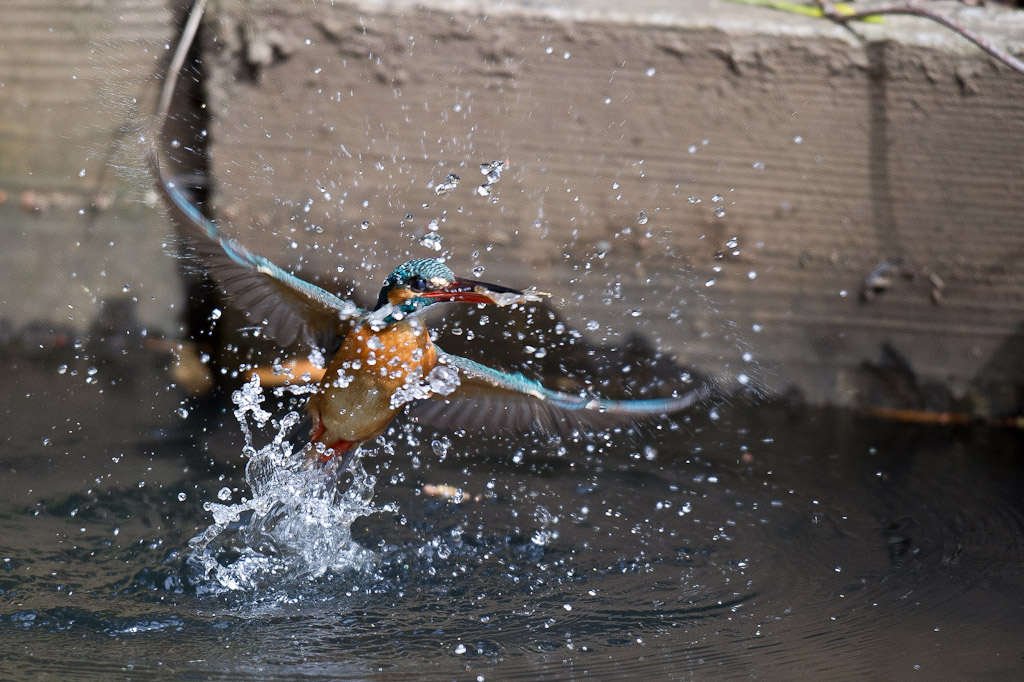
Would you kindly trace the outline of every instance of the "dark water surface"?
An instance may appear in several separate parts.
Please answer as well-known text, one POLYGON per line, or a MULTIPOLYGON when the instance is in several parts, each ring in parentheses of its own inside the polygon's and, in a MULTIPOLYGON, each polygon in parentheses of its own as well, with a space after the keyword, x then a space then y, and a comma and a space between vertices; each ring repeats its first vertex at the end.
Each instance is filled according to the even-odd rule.
POLYGON ((394 508, 359 520, 352 529, 359 543, 377 552, 375 564, 331 571, 315 579, 267 580, 255 591, 220 591, 189 577, 187 541, 211 523, 203 505, 225 487, 245 490, 238 424, 177 415, 182 395, 167 386, 158 357, 119 367, 68 363, 46 358, 13 360, 0 401, 5 422, 0 449, 3 487, 0 532, 0 679, 487 679, 1024 680, 1024 439, 1018 431, 903 426, 832 412, 720 405, 717 420, 702 414, 673 428, 667 423, 642 439, 598 448, 518 440, 451 437, 447 458, 437 462, 430 432, 397 445, 394 459, 370 458, 366 467, 379 475, 374 501, 394 508), (424 484, 461 487, 472 499, 457 505, 423 493, 424 484))

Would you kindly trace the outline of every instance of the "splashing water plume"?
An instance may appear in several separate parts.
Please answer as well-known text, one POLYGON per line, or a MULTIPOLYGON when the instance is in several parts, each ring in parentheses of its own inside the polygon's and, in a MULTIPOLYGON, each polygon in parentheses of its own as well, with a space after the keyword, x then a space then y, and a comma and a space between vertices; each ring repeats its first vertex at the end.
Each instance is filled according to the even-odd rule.
POLYGON ((290 412, 278 422, 271 421, 271 414, 260 406, 266 398, 256 375, 232 395, 234 413, 245 439, 243 454, 247 459, 245 477, 253 496, 232 505, 206 501, 204 508, 213 515, 213 523, 188 542, 192 550, 187 563, 198 591, 214 593, 235 590, 253 591, 271 582, 313 580, 332 570, 364 570, 374 566, 376 555, 353 541, 350 528, 357 519, 385 510, 371 504, 376 478, 365 471, 358 456, 353 463, 350 484, 342 490, 337 483, 340 472, 311 467, 286 439, 289 431, 300 420, 297 412, 290 412), (277 428, 270 443, 257 450, 254 446, 250 418, 257 429, 277 428))

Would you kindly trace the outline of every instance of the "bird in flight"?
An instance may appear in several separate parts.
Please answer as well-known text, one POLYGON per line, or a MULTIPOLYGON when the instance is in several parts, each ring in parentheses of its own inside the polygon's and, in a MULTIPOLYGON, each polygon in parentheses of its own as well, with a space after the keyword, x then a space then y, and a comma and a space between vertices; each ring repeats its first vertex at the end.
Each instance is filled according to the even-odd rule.
POLYGON ((406 406, 421 420, 455 428, 484 424, 491 428, 509 430, 536 428, 549 432, 569 432, 682 411, 707 397, 710 390, 704 385, 667 399, 614 400, 553 390, 518 373, 508 373, 442 350, 432 340, 422 314, 442 302, 506 306, 539 301, 542 295, 455 276, 450 268, 434 258, 411 260, 398 265, 384 281, 373 309, 366 310, 278 266, 222 233, 163 172, 157 147, 179 68, 191 39, 188 25, 163 84, 155 134, 151 137, 146 157, 157 188, 183 236, 187 238, 207 271, 236 305, 263 324, 263 334, 285 347, 301 341, 335 350, 306 406, 312 421, 310 445, 304 450, 310 461, 327 462, 339 457, 346 467, 361 443, 377 438, 406 406))

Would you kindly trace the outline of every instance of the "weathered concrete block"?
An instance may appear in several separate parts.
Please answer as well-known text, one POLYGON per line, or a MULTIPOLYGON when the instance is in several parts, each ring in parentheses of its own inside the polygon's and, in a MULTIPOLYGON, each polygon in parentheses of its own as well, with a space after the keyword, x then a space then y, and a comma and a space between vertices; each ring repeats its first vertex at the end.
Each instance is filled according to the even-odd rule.
MULTIPOLYGON (((984 385, 983 397, 1005 406, 1019 401, 1022 372, 1024 161, 1024 82, 939 26, 903 18, 857 27, 867 42, 827 22, 723 3, 651 1, 626 5, 596 0, 585 4, 454 2, 326 3, 212 2, 204 42, 212 212, 236 236, 282 264, 337 277, 370 297, 394 264, 410 255, 445 254, 458 271, 481 267, 487 279, 555 291, 569 322, 597 342, 640 332, 688 364, 724 377, 747 375, 773 391, 796 387, 814 402, 856 403, 875 393, 882 356, 904 361, 916 382, 958 396, 984 385), (863 280, 880 265, 898 259, 886 289, 863 301, 863 280), (480 164, 507 159, 508 165, 488 196, 477 195, 480 164), (462 177, 458 187, 440 196, 434 190, 452 172, 462 177)), ((168 41, 170 14, 162 1, 105 4, 83 22, 74 8, 20 2, 6 18, 0 53, 13 68, 0 93, 5 232, 3 316, 18 322, 50 314, 86 327, 102 301, 129 284, 147 325, 167 330, 178 327, 177 267, 158 246, 170 227, 127 210, 98 223, 76 213, 87 205, 103 154, 135 105, 124 97, 144 93, 168 41), (24 216, 12 200, 25 188, 78 201, 71 209, 24 216)), ((1012 51, 1024 44, 1022 13, 964 8, 939 4, 1012 51)), ((139 172, 126 186, 135 203, 147 181, 139 172)))
MULTIPOLYGON (((555 291, 570 322, 598 340, 640 331, 696 367, 725 376, 747 375, 776 391, 795 386, 814 402, 856 403, 865 391, 857 372, 887 345, 922 378, 964 393, 1016 334, 1024 314, 1024 180, 1024 80, 960 43, 956 36, 921 20, 889 19, 863 43, 830 23, 722 4, 638 3, 626 10, 608 2, 566 7, 477 3, 333 3, 222 3, 213 16, 208 52, 211 153, 217 215, 231 223, 237 235, 279 261, 341 276, 370 293, 396 261, 435 252, 420 242, 436 219, 443 252, 457 270, 482 266, 490 279, 555 291), (497 159, 510 162, 489 197, 478 196, 479 165, 497 159), (867 301, 860 296, 865 276, 894 258, 889 287, 867 301), (453 172, 463 179, 457 189, 439 197, 433 189, 453 172)), ((1019 46, 1024 32, 1004 20, 998 37, 1019 46)), ((1008 366, 1004 380, 1021 383, 1022 362, 1008 366)))
POLYGON ((165 220, 142 201, 151 184, 141 162, 137 138, 148 120, 158 69, 175 32, 168 0, 112 0, 108 2, 65 2, 61 0, 8 0, 0 11, 0 239, 0 318, 8 326, 20 330, 29 324, 59 325, 81 335, 101 314, 104 299, 135 298, 142 323, 164 331, 177 330, 181 298, 176 264, 164 254, 161 244, 171 232, 165 220))

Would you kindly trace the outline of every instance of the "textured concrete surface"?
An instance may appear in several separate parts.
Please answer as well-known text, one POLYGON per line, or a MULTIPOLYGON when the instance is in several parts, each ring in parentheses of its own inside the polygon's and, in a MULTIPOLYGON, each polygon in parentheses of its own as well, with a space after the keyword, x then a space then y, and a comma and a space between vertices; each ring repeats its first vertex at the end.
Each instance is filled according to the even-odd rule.
MULTIPOLYGON (((1019 402, 1024 311, 1024 186, 1024 81, 937 25, 906 17, 856 28, 867 41, 827 22, 726 3, 654 1, 627 5, 599 0, 580 4, 453 2, 327 3, 219 2, 208 15, 204 40, 212 212, 234 235, 279 262, 374 292, 385 272, 409 255, 444 254, 458 271, 482 267, 481 278, 555 291, 567 322, 595 342, 616 343, 638 332, 686 363, 731 381, 746 375, 774 392, 795 388, 814 402, 858 403, 943 404, 966 395, 968 408, 998 411, 1019 402), (887 289, 864 301, 862 283, 879 265, 899 258, 887 289), (477 195, 480 164, 505 159, 509 164, 487 197, 477 195), (450 172, 462 177, 457 188, 441 196, 434 191, 450 172), (434 251, 429 234, 440 236, 441 251, 434 251)), ((1022 14, 941 5, 1013 51, 1024 44, 1022 14)), ((174 328, 177 313, 163 297, 163 310, 144 312, 147 323, 174 328)), ((155 259, 145 286, 171 286, 174 264, 159 272, 155 259)))
MULTIPOLYGON (((779 392, 793 385, 815 402, 857 403, 876 388, 875 364, 897 365, 960 396, 995 363, 1020 380, 1020 366, 1000 361, 1024 317, 1022 161, 1024 157, 1024 82, 933 25, 897 19, 866 43, 825 22, 722 4, 657 2, 631 6, 596 2, 574 10, 547 5, 416 4, 308 6, 246 3, 242 12, 225 3, 213 18, 208 86, 215 213, 279 260, 354 280, 358 288, 369 292, 402 257, 434 253, 419 242, 437 219, 443 252, 457 269, 483 267, 485 276, 510 284, 535 284, 563 295, 567 320, 597 341, 612 341, 638 330, 688 363, 728 378, 745 374, 779 392), (901 258, 888 289, 866 302, 860 296, 863 281, 878 265, 901 258), (498 158, 510 161, 490 197, 477 197, 478 165, 498 158), (453 171, 463 178, 457 189, 440 197, 432 189, 453 171)), ((924 401, 929 388, 907 387, 924 401)))
MULTIPOLYGON (((167 0, 66 1, 62 0, 5 0, 0 11, 0 240, 0 319, 5 335, 29 325, 39 332, 44 325, 75 333, 85 332, 103 313, 105 300, 135 299, 141 319, 149 326, 175 331, 182 300, 178 267, 161 246, 170 233, 165 220, 143 202, 151 184, 142 167, 137 140, 157 87, 153 79, 175 31, 167 0)), ((46 345, 45 337, 31 343, 46 345)))

